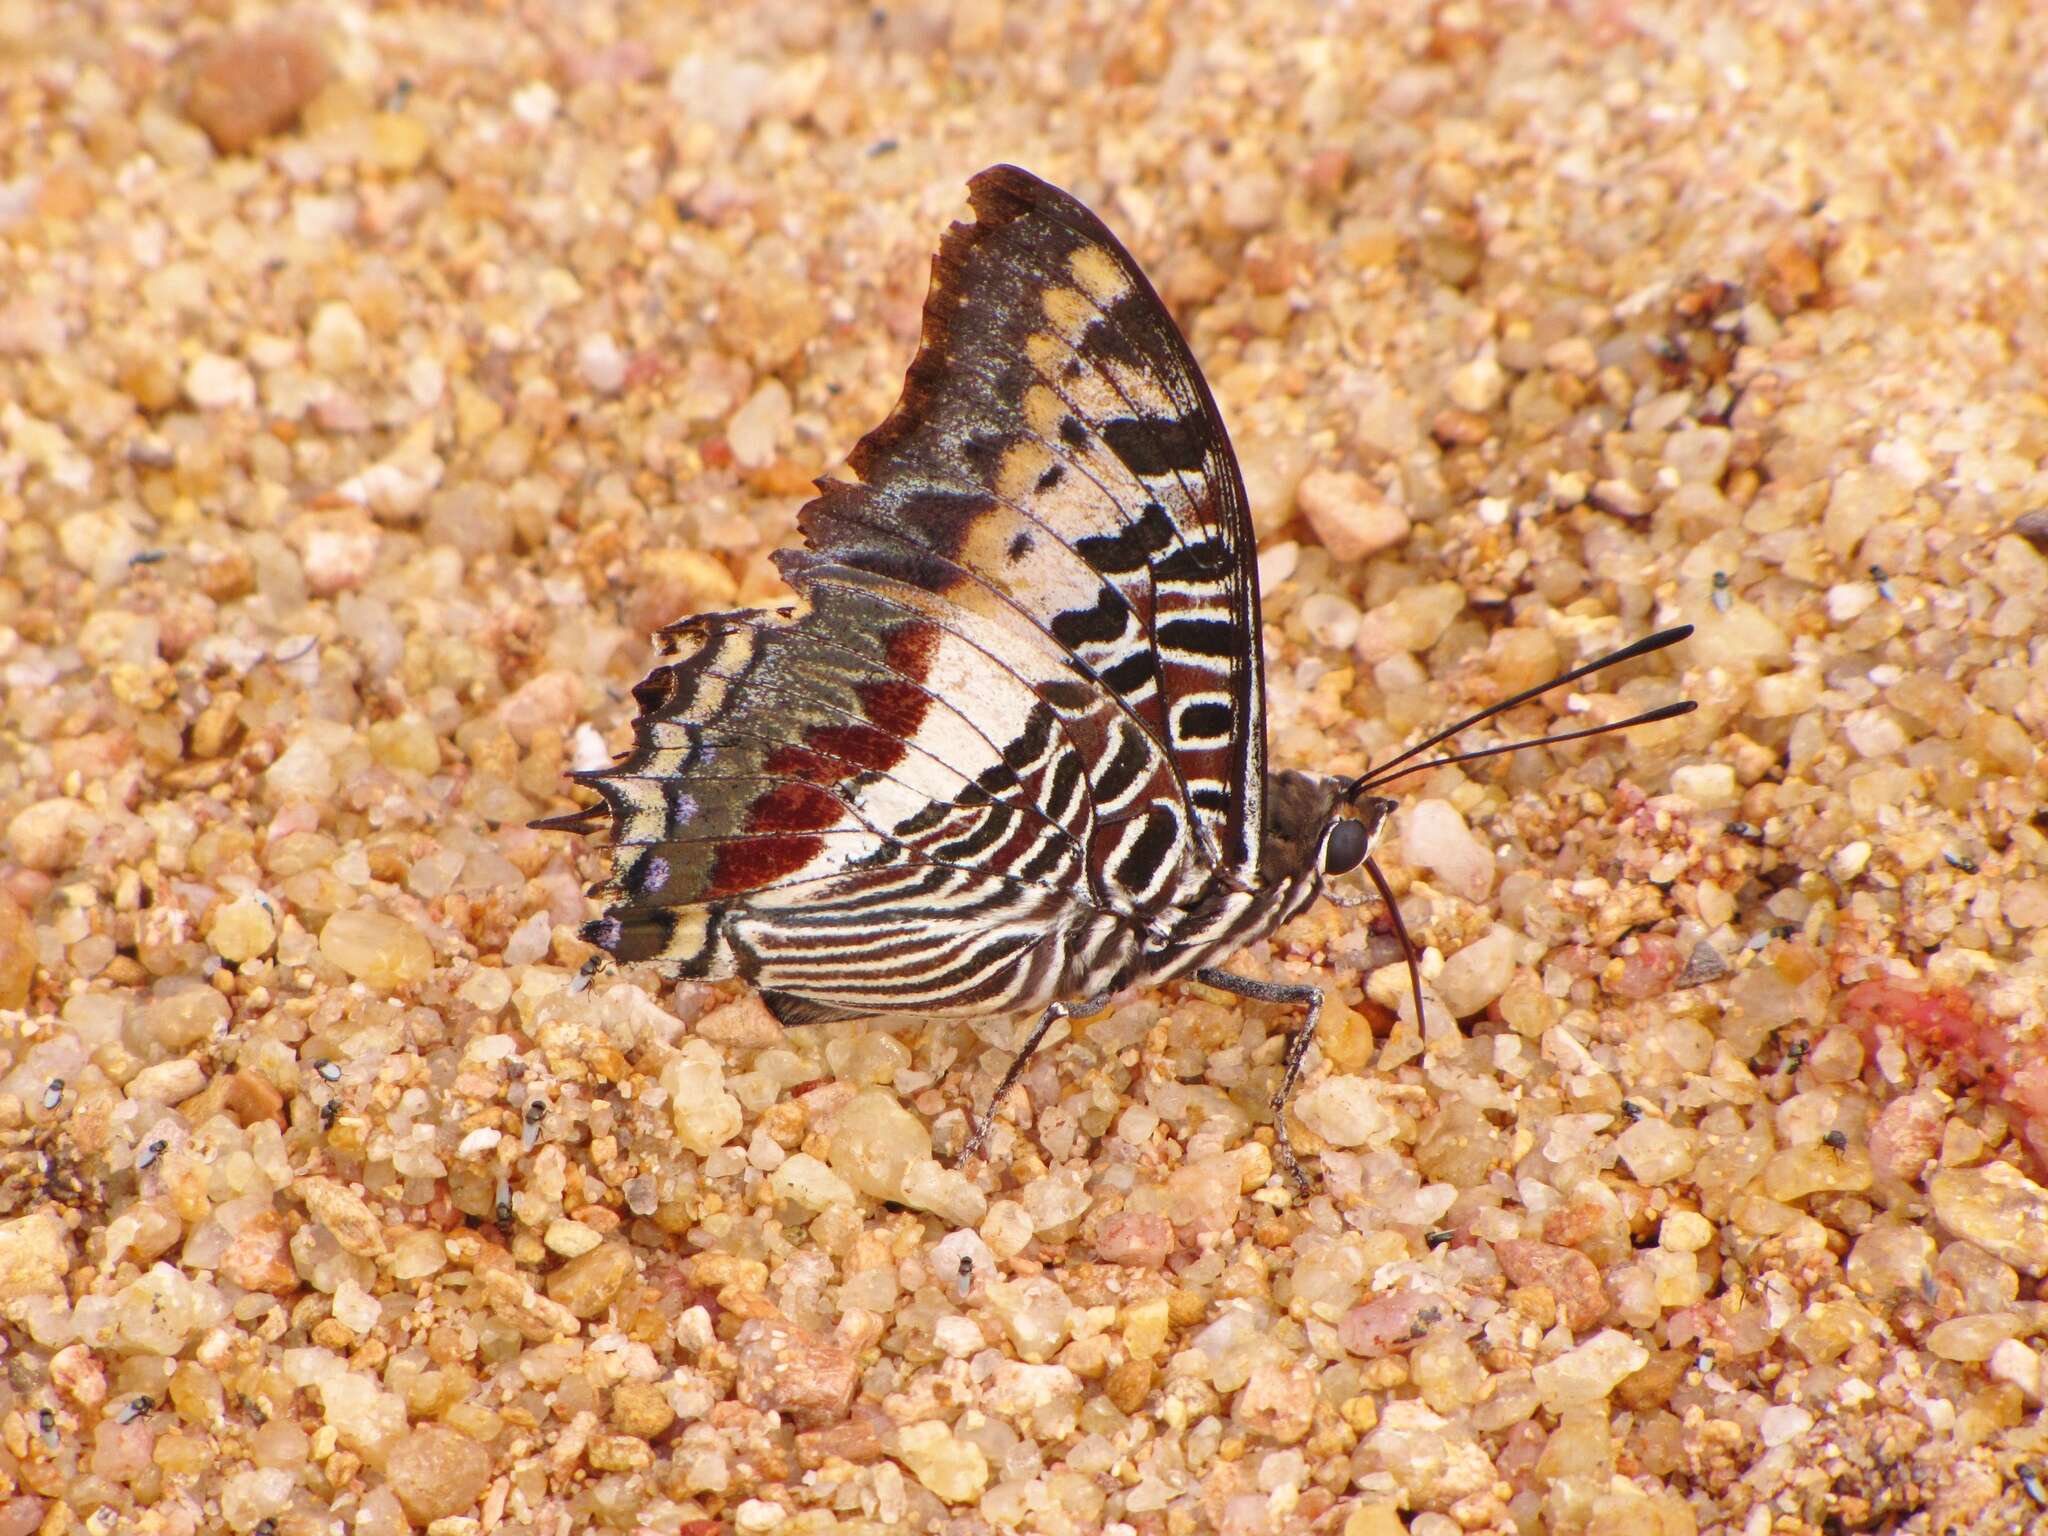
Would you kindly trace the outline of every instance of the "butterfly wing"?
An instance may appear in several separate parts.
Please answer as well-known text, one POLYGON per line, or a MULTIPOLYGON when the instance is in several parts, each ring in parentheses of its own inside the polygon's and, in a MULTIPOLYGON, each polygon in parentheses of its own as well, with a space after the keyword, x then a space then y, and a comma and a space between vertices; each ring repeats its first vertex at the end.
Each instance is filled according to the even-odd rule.
MULTIPOLYGON (((970 184, 977 220, 951 229, 936 260, 921 346, 897 408, 848 458, 859 482, 825 481, 799 518, 809 548, 777 557, 800 602, 787 609, 696 616, 663 632, 668 661, 638 687, 634 747, 618 764, 580 776, 604 797, 616 838, 609 906, 589 936, 621 960, 657 960, 683 976, 741 975, 801 1011, 976 1011, 1057 996, 1063 967, 1102 951, 1100 919, 1129 936, 1163 940, 1203 891, 1250 880, 1263 827, 1263 702, 1252 537, 1240 478, 1214 404, 1172 320, 1121 245, 1072 197, 1001 166, 970 184)), ((554 823, 581 829, 596 818, 582 812, 554 823)))
POLYGON ((969 183, 976 221, 953 226, 936 256, 920 346, 896 409, 848 457, 859 485, 826 483, 801 524, 813 547, 850 564, 868 564, 879 550, 913 547, 929 559, 928 576, 958 602, 1012 609, 1071 653, 1076 672, 1107 689, 1162 748, 1174 773, 1173 797, 1200 866, 1237 886, 1253 881, 1264 822, 1264 692, 1253 532, 1241 476, 1214 400, 1175 323, 1135 262, 1101 221, 1073 197, 1012 166, 995 166, 969 183))

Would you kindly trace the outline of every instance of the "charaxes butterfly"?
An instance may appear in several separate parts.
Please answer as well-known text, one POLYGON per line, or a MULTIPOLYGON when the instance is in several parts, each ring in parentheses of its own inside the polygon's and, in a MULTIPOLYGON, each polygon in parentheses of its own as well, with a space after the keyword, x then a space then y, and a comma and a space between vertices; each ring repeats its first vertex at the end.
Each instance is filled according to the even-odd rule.
MULTIPOLYGON (((920 345, 895 410, 850 453, 854 481, 824 479, 798 519, 807 547, 775 556, 798 601, 785 607, 692 615, 659 633, 665 661, 638 686, 633 748, 611 767, 576 774, 603 802, 540 825, 613 834, 613 873, 592 891, 609 902, 585 936, 620 962, 652 962, 679 978, 745 978, 785 1025, 872 1015, 1039 1015, 962 1155, 979 1150, 994 1111, 1056 1019, 1098 1011, 1121 989, 1185 975, 1256 1001, 1306 1005, 1273 1101, 1280 1158, 1300 1181, 1283 1114, 1318 1024, 1320 989, 1238 977, 1216 963, 1303 910, 1334 876, 1365 866, 1398 925, 1389 889, 1370 857, 1394 803, 1371 792, 1475 716, 1379 769, 1350 780, 1268 767, 1255 540, 1242 479, 1213 397, 1174 321, 1130 255, 1097 217, 1071 196, 1014 167, 995 166, 969 183, 975 221, 953 225, 936 255, 920 345)), ((1683 637, 1674 629, 1572 671, 1492 712, 1683 637)), ((1423 995, 1405 934, 1418 1020, 1423 995)), ((1683 712, 1685 703, 1610 728, 1683 712)))

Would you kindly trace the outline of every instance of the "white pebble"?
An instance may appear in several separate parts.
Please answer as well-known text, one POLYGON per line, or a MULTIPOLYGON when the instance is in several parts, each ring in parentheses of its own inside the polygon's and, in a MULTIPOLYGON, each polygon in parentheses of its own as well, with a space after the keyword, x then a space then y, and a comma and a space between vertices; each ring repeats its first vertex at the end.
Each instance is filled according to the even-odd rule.
POLYGON ((1292 577, 1298 565, 1300 550, 1298 542, 1287 540, 1262 550, 1258 558, 1258 569, 1261 592, 1268 592, 1292 577))
POLYGON ((1739 797, 1739 789, 1732 766, 1724 763, 1683 765, 1673 770, 1671 780, 1673 792, 1706 809, 1733 805, 1739 797))
POLYGON ((332 523, 311 529, 306 533, 301 561, 309 589, 315 596, 329 596, 361 585, 374 568, 382 537, 381 529, 366 521, 352 524, 332 523))
POLYGON ((252 407, 255 401, 255 383, 247 367, 237 359, 216 353, 203 353, 186 370, 183 386, 185 395, 195 406, 203 410, 252 407))
POLYGON ((359 367, 367 356, 368 338, 363 323, 350 306, 342 301, 330 301, 320 306, 309 332, 307 346, 309 359, 323 373, 336 373, 359 367))
POLYGON ((1995 1347, 1986 1363, 1986 1373, 1991 1379, 2015 1386, 2031 1403, 2040 1404, 2048 1387, 2048 1375, 2044 1375, 2043 1355, 2019 1339, 2006 1339, 1995 1347))
POLYGON ((1609 1328, 1553 1360, 1535 1366, 1533 1373, 1534 1383, 1546 1409, 1555 1414, 1571 1408, 1600 1403, 1620 1382, 1649 1362, 1649 1351, 1629 1334, 1609 1328))
POLYGON ((1833 623, 1846 624, 1866 611, 1877 601, 1878 594, 1874 583, 1863 581, 1836 583, 1827 590, 1825 601, 1828 614, 1833 623))
POLYGON ((1375 1085, 1362 1077, 1346 1075, 1324 1078, 1294 1098, 1292 1109, 1303 1125, 1334 1146, 1347 1148, 1389 1142, 1399 1129, 1399 1123, 1383 1102, 1375 1085))
POLYGON ((1300 610, 1303 623, 1311 638, 1319 644, 1337 650, 1348 650, 1355 640, 1361 619, 1360 610, 1346 598, 1336 593, 1314 593, 1302 602, 1300 610))
POLYGON ((1499 403, 1505 392, 1506 378, 1504 371, 1494 357, 1489 354, 1475 358, 1456 369, 1448 382, 1447 393, 1453 404, 1462 409, 1476 414, 1488 412, 1499 403))
POLYGON ((1909 742, 1906 733, 1895 717, 1882 707, 1853 711, 1843 723, 1843 734, 1851 746, 1864 758, 1879 758, 1893 756, 1903 751, 1909 742))
POLYGON ((1402 845, 1407 861, 1431 871, 1448 891, 1469 901, 1483 901, 1492 888, 1495 866, 1494 854, 1475 838, 1459 811, 1445 799, 1426 799, 1418 802, 1408 811, 1402 845))
POLYGON ((1505 926, 1496 924, 1477 940, 1449 956, 1434 982, 1435 990, 1454 1015, 1462 1019, 1480 1013, 1504 992, 1514 976, 1517 947, 1514 934, 1505 926))
POLYGON ((607 395, 616 393, 623 386, 627 365, 626 358, 609 332, 601 331, 583 338, 578 347, 578 366, 584 381, 596 392, 607 395))
POLYGON ((856 1201, 854 1188, 821 1160, 809 1154, 798 1153, 786 1159, 771 1175, 770 1186, 776 1197, 815 1211, 851 1205, 856 1201))
POLYGON ((1795 1404, 1777 1404, 1766 1410, 1759 1420, 1759 1435, 1765 1447, 1773 1449, 1799 1438, 1812 1429, 1815 1420, 1809 1411, 1795 1404))
POLYGON ((736 461, 744 468, 758 469, 772 462, 792 423, 792 405, 787 389, 779 380, 771 379, 762 385, 729 421, 726 438, 736 461))
POLYGON ((559 96, 546 82, 536 81, 521 88, 513 94, 510 105, 514 116, 530 127, 544 127, 552 121, 559 107, 559 96))
POLYGON ((542 910, 533 913, 516 928, 504 945, 503 954, 504 965, 510 967, 532 964, 542 959, 548 952, 551 943, 552 933, 549 912, 542 910))

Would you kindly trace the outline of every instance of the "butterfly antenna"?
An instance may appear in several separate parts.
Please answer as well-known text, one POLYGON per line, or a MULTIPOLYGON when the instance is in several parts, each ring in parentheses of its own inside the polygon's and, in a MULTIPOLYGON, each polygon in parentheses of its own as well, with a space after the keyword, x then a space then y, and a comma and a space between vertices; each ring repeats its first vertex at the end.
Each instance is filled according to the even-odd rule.
MULTIPOLYGON (((1496 702, 1442 730, 1356 778, 1347 788, 1343 798, 1352 799, 1365 790, 1397 776, 1388 772, 1471 727, 1589 675, 1679 643, 1693 634, 1693 626, 1688 624, 1657 632, 1618 650, 1602 655, 1543 683, 1496 702)), ((1687 704, 1585 731, 1518 743, 1468 755, 1483 756, 1615 730, 1686 712, 1695 706, 1687 704)), ((1465 757, 1452 757, 1440 762, 1464 761, 1465 757)))
POLYGON ((1418 1031, 1423 1030, 1425 1018, 1422 985, 1419 969, 1419 956, 1408 931, 1394 895, 1377 863, 1369 857, 1364 862, 1364 867, 1382 900, 1402 949, 1410 978, 1412 995, 1415 1004, 1418 1031))
POLYGON ((1688 714, 1697 709, 1697 702, 1688 700, 1669 704, 1622 720, 1563 733, 1507 743, 1410 764, 1391 773, 1377 772, 1364 780, 1361 787, 1376 789, 1402 777, 1436 768, 1511 753, 1528 748, 1566 742, 1623 730, 1688 714))

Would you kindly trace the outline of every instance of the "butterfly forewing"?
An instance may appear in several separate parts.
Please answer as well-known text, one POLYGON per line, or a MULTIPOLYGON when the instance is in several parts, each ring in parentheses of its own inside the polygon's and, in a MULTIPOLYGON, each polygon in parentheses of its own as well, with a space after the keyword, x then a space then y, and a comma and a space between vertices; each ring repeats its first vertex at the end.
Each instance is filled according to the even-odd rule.
POLYGON ((951 229, 937 254, 921 344, 896 410, 849 455, 859 486, 830 489, 807 511, 806 532, 820 548, 859 553, 876 525, 964 566, 1058 641, 1164 748, 1177 776, 1176 799, 1203 841, 1198 863, 1239 882, 1253 875, 1262 823, 1264 728, 1253 536, 1240 475, 1211 395, 1177 328, 1138 267, 1103 224, 1076 200, 1012 167, 995 167, 969 184, 976 220, 951 229))
POLYGON ((824 481, 799 518, 808 548, 777 557, 799 603, 782 611, 699 615, 663 632, 668 661, 639 686, 634 748, 618 765, 580 776, 605 796, 617 844, 607 912, 590 934, 621 960, 656 959, 682 975, 749 977, 786 1019, 914 1009, 943 1013, 1041 1005, 1077 975, 1188 931, 1255 880, 1263 822, 1263 703, 1252 536, 1241 480, 1213 401, 1171 318, 1121 245, 1075 200, 1013 168, 997 167, 970 183, 976 221, 953 226, 936 257, 920 348, 895 411, 848 456, 856 481, 824 481))

